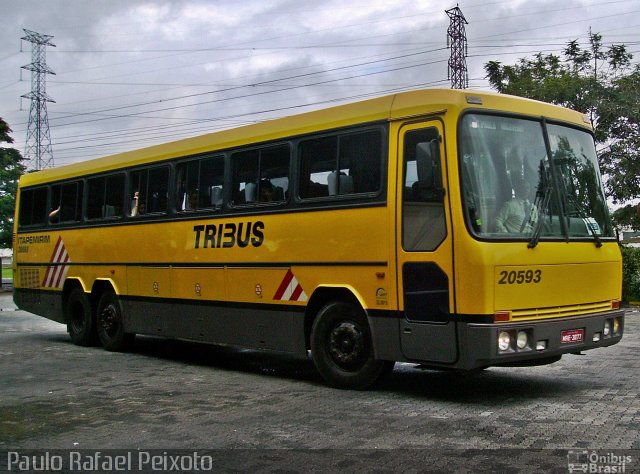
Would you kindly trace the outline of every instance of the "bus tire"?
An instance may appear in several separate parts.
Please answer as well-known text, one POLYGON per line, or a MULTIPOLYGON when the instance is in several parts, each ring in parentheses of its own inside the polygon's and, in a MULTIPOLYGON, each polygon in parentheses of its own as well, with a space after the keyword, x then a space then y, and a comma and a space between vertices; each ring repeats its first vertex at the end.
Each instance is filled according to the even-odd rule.
POLYGON ((65 304, 65 319, 67 323, 67 330, 73 343, 80 346, 89 346, 94 345, 97 341, 97 337, 95 321, 93 315, 91 302, 84 292, 81 287, 75 287, 70 292, 65 304))
POLYGON ((128 349, 132 343, 135 335, 124 332, 124 323, 122 306, 119 299, 115 293, 109 290, 104 292, 99 300, 97 314, 97 330, 98 336, 103 347, 109 351, 119 352, 128 349))
POLYGON ((363 390, 371 386, 382 376, 389 373, 393 369, 394 362, 373 359, 373 353, 372 340, 366 316, 361 308, 352 303, 344 301, 332 301, 324 306, 318 313, 312 326, 310 343, 313 362, 318 371, 329 385, 338 388, 363 390))

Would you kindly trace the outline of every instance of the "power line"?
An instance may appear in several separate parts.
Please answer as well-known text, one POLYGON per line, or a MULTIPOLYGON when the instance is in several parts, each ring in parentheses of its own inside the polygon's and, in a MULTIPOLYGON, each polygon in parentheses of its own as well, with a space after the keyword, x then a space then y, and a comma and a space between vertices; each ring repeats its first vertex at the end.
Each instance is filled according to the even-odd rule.
MULTIPOLYGON (((193 119, 170 117, 149 117, 149 114, 156 112, 161 112, 179 109, 183 111, 187 107, 193 107, 194 105, 198 105, 216 103, 238 99, 246 97, 257 97, 264 96, 261 94, 278 93, 283 93, 283 91, 292 90, 289 88, 297 88, 317 86, 345 87, 345 85, 339 83, 339 81, 348 80, 353 80, 353 77, 339 78, 332 82, 328 82, 324 83, 320 82, 316 82, 316 84, 311 84, 293 83, 285 78, 268 80, 269 83, 262 83, 266 81, 259 81, 249 84, 237 84, 229 83, 228 79, 216 86, 223 90, 209 91, 205 93, 224 93, 228 89, 232 90, 246 88, 277 89, 275 90, 266 90, 260 94, 242 95, 231 97, 223 97, 213 101, 202 102, 198 104, 179 105, 175 107, 163 108, 157 108, 157 110, 149 110, 145 112, 140 112, 132 114, 114 114, 109 117, 105 117, 104 120, 107 120, 117 118, 143 118, 147 119, 180 120, 184 123, 180 124, 164 125, 160 127, 165 127, 170 128, 175 126, 175 125, 189 129, 194 129, 193 123, 199 123, 199 119, 193 119)), ((56 118, 59 122, 63 122, 65 118, 87 116, 92 116, 96 117, 101 113, 101 109, 94 112, 76 113, 69 115, 65 112, 65 116, 56 118)), ((154 86, 156 85, 162 87, 170 86, 183 87, 212 87, 207 84, 198 85, 190 84, 148 84, 154 86)), ((331 49, 338 45, 309 45, 299 48, 287 48, 290 49, 305 49, 326 47, 327 49, 331 49)), ((485 45, 483 50, 494 49, 503 50, 507 48, 507 45, 485 45)), ((130 107, 159 104, 164 101, 144 101, 139 105, 135 104, 130 107)), ((168 99, 170 100, 181 100, 181 97, 191 97, 195 95, 189 93, 189 96, 180 96, 173 98, 168 99)), ((75 84, 81 83, 83 81, 56 81, 56 83, 64 83, 71 82, 75 84)), ((309 72, 309 74, 312 78, 314 74, 320 74, 328 72, 326 71, 309 72)), ((388 69, 388 70, 376 72, 377 74, 395 71, 397 69, 388 69)), ((408 45, 413 44, 408 42, 398 42, 398 45, 408 45)), ((147 128, 151 131, 155 129, 157 131, 159 126, 152 127, 142 127, 147 128)), ((380 64, 390 61, 393 59, 381 59, 380 64)), ((488 54, 477 54, 472 57, 477 57, 488 56, 488 54)), ((486 2, 481 5, 479 5, 475 8, 486 8, 486 2)), ((58 126, 64 126, 71 125, 74 123, 79 123, 75 121, 64 125, 62 123, 58 126)), ((491 37, 488 37, 482 41, 496 41, 491 39, 491 37)), ((479 51, 480 46, 477 46, 477 48, 473 48, 473 51, 479 51)), ((134 83, 122 83, 128 85, 139 85, 134 83)), ((156 71, 164 71, 169 70, 166 68, 164 69, 159 69, 156 71)), ((516 52, 512 54, 526 54, 523 52, 516 52)), ((420 65, 417 64, 409 67, 417 67, 420 65)), ((105 82, 100 85, 110 85, 105 82)), ((122 97, 126 97, 133 94, 127 94, 122 97)), ((357 39, 354 41, 362 41, 362 39, 357 39)), ((618 2, 605 2, 608 3, 620 3, 618 2)), ((152 61, 159 58, 151 58, 152 61)), ((493 2, 496 3, 506 3, 504 2, 493 2)), ((389 43, 384 46, 391 46, 389 43)), ((238 48, 239 51, 244 48, 238 48)), ((549 10, 553 12, 557 10, 549 10)), ((514 15, 518 17, 522 15, 514 15)), ((341 29, 345 27, 337 27, 341 29)), ((283 38, 286 36, 282 36, 279 38, 283 38)), ((181 68, 185 66, 177 66, 181 68)), ((354 86, 354 84, 350 84, 350 86, 354 86)), ((373 86, 377 88, 381 86, 373 86)), ((154 92, 161 92, 159 91, 151 91, 154 92)), ((356 67, 355 65, 350 67, 356 67)), ((116 135, 114 138, 118 138, 116 135)), ((100 140, 98 137, 96 140, 100 140)), ((144 72, 149 72, 148 70, 144 72)), ((69 144, 73 142, 72 140, 69 144)), ((566 8, 561 9, 565 10, 566 8)))
MULTIPOLYGON (((213 122, 232 119, 249 116, 255 116, 270 113, 309 107, 331 103, 341 102, 365 98, 409 89, 419 87, 431 86, 445 83, 447 80, 438 80, 436 81, 412 84, 410 87, 395 88, 363 94, 354 95, 302 104, 254 111, 210 119, 208 119, 202 121, 213 122)), ((110 146, 124 143, 121 141, 99 145, 94 145, 66 148, 65 151, 97 148, 95 146, 110 146)), ((147 139, 126 141, 126 143, 150 141, 147 139)), ((278 117, 271 117, 270 120, 278 117)), ((166 134, 161 137, 166 138, 166 134)))
MULTIPOLYGON (((422 54, 445 50, 445 48, 437 48, 432 50, 400 55, 381 60, 370 61, 313 72, 301 74, 280 78, 261 81, 248 85, 234 86, 222 89, 190 94, 157 100, 102 109, 90 112, 93 114, 129 109, 149 105, 155 105, 161 102, 165 103, 173 101, 199 97, 226 92, 249 87, 251 88, 264 85, 278 83, 287 80, 298 79, 315 75, 338 71, 363 66, 370 66, 377 63, 388 61, 394 59, 399 59, 416 56, 422 54)), ((321 82, 316 84, 308 84, 301 86, 294 86, 293 88, 303 87, 337 81, 335 80, 321 82)), ((351 77, 346 79, 357 77, 363 77, 379 73, 372 73, 365 74, 351 77)), ((71 114, 68 116, 86 115, 86 113, 71 114)), ((158 109, 161 110, 171 110, 176 107, 158 109)), ((60 120, 68 117, 58 117, 52 120, 60 120)), ((144 112, 140 112, 140 114, 155 112, 159 110, 144 112)), ((199 104, 190 104, 182 107, 194 106, 199 104)), ((399 68, 397 69, 391 69, 390 71, 400 70, 405 68, 399 68)), ((251 94, 249 96, 259 95, 257 94, 251 94)))
MULTIPOLYGON (((446 59, 433 61, 395 68, 382 71, 364 73, 336 79, 331 79, 303 85, 286 87, 280 89, 276 91, 259 92, 237 96, 217 99, 191 104, 174 106, 123 115, 115 115, 92 120, 84 120, 81 122, 73 122, 65 124, 65 126, 73 124, 94 122, 106 120, 114 118, 133 117, 156 112, 180 109, 227 101, 237 99, 241 99, 259 96, 276 92, 283 92, 306 87, 310 87, 337 81, 346 80, 402 70, 443 62, 446 62, 446 59)), ((85 113, 77 115, 90 115, 94 113, 88 114, 85 113)), ((115 109, 129 108, 124 106, 115 109)))

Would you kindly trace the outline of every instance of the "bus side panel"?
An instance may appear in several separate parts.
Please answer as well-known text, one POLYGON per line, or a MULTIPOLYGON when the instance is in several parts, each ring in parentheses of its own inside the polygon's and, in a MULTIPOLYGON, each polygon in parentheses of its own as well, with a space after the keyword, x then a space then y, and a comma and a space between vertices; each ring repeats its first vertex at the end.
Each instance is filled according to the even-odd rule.
POLYGON ((33 289, 15 288, 13 296, 16 306, 22 310, 38 315, 59 323, 65 323, 62 307, 62 293, 58 291, 45 291, 33 289))
POLYGON ((373 343, 374 355, 376 359, 398 361, 406 361, 406 357, 402 354, 400 346, 400 322, 403 317, 402 312, 396 311, 368 311, 369 321, 373 343))
POLYGON ((271 306, 267 309, 262 305, 229 304, 188 300, 171 300, 127 297, 125 301, 125 331, 134 333, 253 348, 274 350, 305 355, 306 351, 304 340, 304 308, 271 306))

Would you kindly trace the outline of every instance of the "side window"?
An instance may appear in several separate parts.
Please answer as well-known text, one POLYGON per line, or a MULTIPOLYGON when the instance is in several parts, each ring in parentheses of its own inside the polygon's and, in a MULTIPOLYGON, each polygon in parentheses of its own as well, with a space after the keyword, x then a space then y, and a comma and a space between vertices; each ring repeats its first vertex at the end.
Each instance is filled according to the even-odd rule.
MULTIPOLYGON (((379 191, 381 182, 382 139, 381 133, 377 130, 363 132, 344 135, 340 137, 339 149, 338 172, 339 178, 336 183, 336 194, 349 194, 370 193, 379 191)), ((331 180, 329 184, 331 189, 331 180)))
POLYGON ((123 216, 124 208, 124 173, 110 176, 93 178, 89 179, 87 184, 88 188, 87 217, 89 219, 114 218, 123 216))
POLYGON ((129 193, 131 200, 131 216, 140 216, 150 214, 166 213, 168 208, 169 166, 161 166, 152 168, 134 171, 130 176, 130 186, 129 193))
POLYGON ((290 151, 288 144, 240 152, 232 154, 233 172, 233 201, 234 205, 280 202, 286 201, 288 196, 290 151))
POLYGON ((197 209, 198 199, 199 160, 191 160, 191 161, 179 164, 176 168, 176 191, 176 209, 179 211, 192 211, 197 209))
POLYGON ((380 130, 369 130, 362 132, 350 133, 307 140, 300 143, 300 197, 304 199, 333 196, 358 194, 379 192, 381 185, 381 169, 383 152, 382 147, 382 136, 380 130))
POLYGON ((224 164, 224 157, 221 155, 203 159, 200 162, 200 172, 199 183, 200 187, 199 200, 198 204, 199 208, 213 208, 220 209, 223 203, 224 164))
POLYGON ((77 182, 67 183, 55 185, 51 187, 51 210, 49 214, 49 220, 52 224, 76 222, 82 220, 82 200, 83 182, 79 181, 77 182))
POLYGON ((264 203, 269 202, 283 202, 287 200, 289 187, 289 177, 290 151, 289 146, 280 146, 272 147, 261 150, 260 159, 260 170, 258 186, 258 202, 264 203))
POLYGON ((300 180, 299 187, 300 197, 304 199, 329 196, 328 175, 337 170, 337 154, 338 140, 336 136, 302 141, 300 145, 300 180))
POLYGON ((42 225, 46 223, 48 213, 47 210, 47 188, 36 188, 38 189, 33 189, 21 191, 19 218, 19 225, 23 226, 42 225))
POLYGON ((404 154, 403 158, 404 178, 403 201, 403 249, 410 251, 431 251, 436 249, 446 236, 446 226, 444 210, 444 192, 442 184, 442 172, 441 159, 439 151, 439 131, 435 128, 428 128, 406 132, 404 138, 404 154))
POLYGON ((233 177, 233 202, 235 205, 242 204, 254 204, 257 199, 257 186, 259 166, 259 150, 252 150, 244 152, 234 153, 232 157, 233 168, 234 172, 233 177))
POLYGON ((219 208, 222 206, 223 194, 224 166, 224 159, 221 155, 209 158, 198 159, 180 163, 176 166, 176 210, 181 211, 190 211, 201 209, 219 208))

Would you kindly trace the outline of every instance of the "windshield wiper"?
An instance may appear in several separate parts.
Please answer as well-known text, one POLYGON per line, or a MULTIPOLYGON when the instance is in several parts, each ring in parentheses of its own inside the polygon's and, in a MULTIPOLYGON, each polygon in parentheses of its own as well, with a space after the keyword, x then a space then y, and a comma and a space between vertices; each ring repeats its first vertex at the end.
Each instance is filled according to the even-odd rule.
POLYGON ((527 247, 532 249, 536 247, 539 241, 541 235, 544 218, 548 215, 548 210, 551 194, 552 186, 548 184, 545 188, 542 195, 542 201, 538 209, 537 221, 536 221, 531 240, 528 243, 527 247))
POLYGON ((593 226, 589 220, 591 218, 587 216, 583 206, 581 205, 573 195, 566 193, 566 197, 576 210, 579 216, 583 221, 588 230, 592 236, 595 244, 598 249, 603 245, 593 226))

